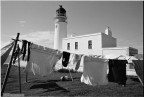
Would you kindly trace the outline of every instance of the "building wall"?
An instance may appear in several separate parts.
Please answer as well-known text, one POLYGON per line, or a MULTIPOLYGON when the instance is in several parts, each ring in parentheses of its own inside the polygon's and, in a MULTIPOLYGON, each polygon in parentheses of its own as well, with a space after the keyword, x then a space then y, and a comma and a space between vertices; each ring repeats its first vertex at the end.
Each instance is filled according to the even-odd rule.
POLYGON ((63 50, 66 51, 73 53, 81 54, 94 55, 102 55, 102 48, 107 47, 115 47, 117 46, 116 42, 116 38, 114 38, 111 36, 107 35, 104 33, 103 34, 102 32, 93 34, 78 36, 74 37, 66 38, 63 39, 63 50), (88 41, 91 40, 92 40, 92 49, 88 49, 88 41), (78 48, 76 51, 75 46, 75 42, 78 42, 78 48), (70 43, 70 50, 67 50, 67 43, 70 43))
POLYGON ((130 47, 129 48, 129 56, 135 56, 133 55, 138 54, 138 50, 134 48, 130 47))
POLYGON ((101 33, 95 33, 97 34, 85 35, 75 37, 67 38, 63 39, 63 50, 66 51, 73 53, 82 54, 86 54, 90 55, 88 54, 97 55, 95 54, 101 55, 101 50, 102 44, 101 33), (92 40, 92 49, 88 49, 88 41, 91 40, 92 40), (75 42, 78 42, 78 48, 76 51, 75 46, 75 42), (67 43, 70 43, 70 50, 67 50, 67 43))
POLYGON ((116 47, 117 45, 116 38, 111 37, 113 36, 107 35, 104 33, 102 33, 102 48, 109 47, 116 47))
POLYGON ((115 55, 121 55, 128 56, 132 56, 136 54, 138 54, 138 50, 134 48, 130 47, 115 47, 113 48, 103 48, 102 51, 103 55, 112 55, 110 54, 115 55))
POLYGON ((127 54, 127 50, 125 49, 103 49, 102 52, 103 55, 117 55, 115 56, 124 55, 126 56, 127 54))
POLYGON ((118 55, 131 56, 135 54, 138 54, 138 50, 134 48, 130 47, 117 47, 117 43, 116 38, 113 37, 109 35, 106 35, 105 33, 99 32, 101 33, 98 33, 86 35, 79 36, 66 38, 63 39, 63 45, 62 43, 63 50, 68 52, 80 54, 93 55, 118 55), (92 49, 88 49, 88 41, 91 40, 92 40, 92 49), (75 49, 75 42, 78 42, 78 49, 75 49), (67 43, 70 43, 70 50, 67 50, 67 43))

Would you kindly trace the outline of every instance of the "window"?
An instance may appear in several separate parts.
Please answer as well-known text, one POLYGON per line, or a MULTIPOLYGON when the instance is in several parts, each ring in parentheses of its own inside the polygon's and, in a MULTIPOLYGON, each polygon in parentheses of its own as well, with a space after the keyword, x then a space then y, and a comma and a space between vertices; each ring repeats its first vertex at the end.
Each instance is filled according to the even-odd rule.
POLYGON ((92 40, 89 40, 88 43, 88 49, 92 49, 92 40))
POLYGON ((70 50, 70 43, 67 43, 67 50, 70 50))
POLYGON ((75 49, 78 49, 78 42, 75 42, 75 49))

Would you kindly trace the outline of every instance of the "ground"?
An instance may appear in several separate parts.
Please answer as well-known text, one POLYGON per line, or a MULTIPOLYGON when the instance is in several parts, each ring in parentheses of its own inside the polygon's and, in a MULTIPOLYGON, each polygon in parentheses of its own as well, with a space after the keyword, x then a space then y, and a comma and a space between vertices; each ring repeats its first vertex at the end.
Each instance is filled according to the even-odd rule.
MULTIPOLYGON (((72 75, 74 79, 73 81, 61 81, 60 78, 62 76, 70 76, 69 73, 64 73, 54 72, 48 76, 46 77, 35 76, 31 73, 29 73, 28 77, 28 81, 30 81, 26 83, 25 81, 25 77, 24 68, 21 68, 21 76, 22 90, 22 94, 24 94, 26 96, 67 96, 98 96, 102 97, 106 96, 123 97, 143 97, 143 88, 141 84, 137 78, 133 78, 128 76, 127 84, 126 87, 121 86, 115 83, 109 82, 109 84, 108 85, 90 86, 80 82, 80 78, 82 74, 83 73, 72 73, 72 75)), ((4 93, 19 94, 19 86, 18 71, 18 67, 16 66, 12 66, 8 80, 4 93)), ((3 83, 4 78, 6 71, 7 65, 3 65, 2 67, 1 65, 1 86, 3 83)))

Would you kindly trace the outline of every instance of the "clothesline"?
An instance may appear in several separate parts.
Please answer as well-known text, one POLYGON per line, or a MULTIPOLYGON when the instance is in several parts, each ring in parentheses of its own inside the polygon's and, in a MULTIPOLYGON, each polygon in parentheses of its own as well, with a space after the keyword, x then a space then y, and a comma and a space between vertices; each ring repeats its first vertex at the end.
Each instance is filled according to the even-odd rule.
MULTIPOLYGON (((83 72, 84 75, 81 78, 81 82, 83 82, 87 84, 93 84, 93 85, 98 82, 94 79, 98 79, 98 76, 99 76, 100 80, 102 78, 107 83, 104 77, 106 74, 106 66, 108 65, 102 65, 104 63, 101 63, 101 65, 99 63, 99 62, 104 62, 108 63, 107 61, 111 60, 110 58, 106 58, 106 56, 100 55, 92 55, 78 54, 65 51, 54 49, 53 49, 39 45, 32 43, 26 40, 22 40, 21 40, 23 44, 22 47, 21 51, 24 51, 22 52, 23 56, 23 59, 25 56, 27 51, 28 56, 30 57, 30 62, 29 59, 27 60, 30 65, 27 64, 28 67, 26 68, 32 68, 33 70, 31 71, 38 71, 34 73, 37 74, 42 74, 43 77, 51 72, 51 67, 52 69, 59 59, 62 58, 62 64, 67 60, 65 67, 69 66, 67 65, 69 64, 73 64, 72 61, 75 57, 73 56, 76 55, 81 56, 77 62, 75 65, 75 69, 80 67, 80 64, 83 64, 84 67, 83 68, 84 71, 83 72), (101 71, 105 72, 104 75, 97 75, 94 74, 97 70, 95 69, 101 69, 100 72, 101 71), (69 53, 69 57, 68 60, 66 56, 65 59, 63 55, 65 53, 63 52, 69 53), (96 67, 94 67, 98 65, 98 64, 101 66, 105 66, 103 67, 99 67, 101 68, 96 67), (88 75, 90 79, 85 79, 87 75, 88 75), (40 69, 36 68, 40 66, 41 66, 40 69), (35 47, 32 47, 32 45, 34 46, 35 44, 35 47), (79 66, 77 65, 76 64, 79 63, 79 66), (88 67, 90 71, 86 71, 88 70, 88 67), (28 49, 27 46, 27 42, 28 44, 28 49), (89 63, 89 62, 93 62, 94 63, 89 63), (91 78, 93 78, 94 77, 93 81, 91 78), (92 72, 91 70, 93 70, 93 73, 92 72), (23 41, 24 41, 26 42, 24 43, 23 41), (34 57, 31 57, 32 56, 34 57), (40 57, 37 57, 38 56, 40 57), (82 62, 83 60, 83 63, 82 62)), ((130 58, 125 58, 127 57, 123 55, 121 55, 112 59, 117 60, 129 60, 133 57, 131 56, 128 57, 130 58), (118 59, 122 57, 123 58, 124 56, 124 59, 118 59)), ((71 72, 70 74, 71 78, 72 78, 71 72)), ((125 71, 127 70, 123 69, 125 73, 125 71)), ((97 74, 99 74, 98 72, 97 74)), ((123 84, 125 84, 124 82, 123 84)))
MULTIPOLYGON (((43 56, 47 57, 46 59, 41 57, 38 58, 40 59, 35 59, 35 57, 31 57, 30 61, 32 62, 33 60, 34 64, 32 64, 33 69, 33 73, 36 69, 37 72, 37 66, 44 66, 39 68, 43 68, 44 71, 38 71, 37 73, 40 74, 40 72, 41 72, 43 76, 48 74, 48 72, 43 72, 45 71, 49 71, 45 68, 45 64, 49 64, 47 68, 51 68, 55 66, 52 66, 57 63, 58 59, 59 60, 61 59, 57 57, 56 58, 57 54, 62 54, 62 64, 65 68, 66 67, 72 62, 70 61, 75 61, 74 56, 75 55, 81 56, 80 61, 80 62, 77 66, 75 63, 75 69, 80 67, 81 64, 83 64, 83 74, 81 78, 81 82, 83 82, 87 84, 91 84, 95 85, 95 82, 96 84, 98 80, 97 81, 94 79, 99 79, 97 77, 99 76, 100 79, 104 81, 103 82, 102 84, 106 84, 107 82, 105 77, 104 77, 107 73, 106 74, 107 68, 106 70, 107 65, 104 65, 106 61, 106 64, 108 64, 108 61, 111 60, 112 60, 113 64, 119 64, 116 62, 122 62, 122 63, 118 65, 114 65, 115 70, 114 72, 119 75, 117 75, 118 77, 123 76, 123 78, 117 79, 116 78, 116 82, 117 80, 124 85, 126 84, 126 67, 127 61, 131 59, 134 56, 130 56, 127 58, 126 56, 122 55, 120 55, 112 59, 111 58, 107 58, 107 56, 101 55, 92 55, 78 54, 65 51, 61 50, 53 49, 39 45, 32 43, 31 42, 30 48, 32 50, 32 53, 30 53, 34 56, 43 56), (101 69, 97 74, 101 74, 99 73, 103 71, 103 73, 104 75, 101 75, 101 78, 100 75, 96 76, 96 75, 94 72, 98 71, 95 69, 100 69, 101 68, 101 69), (86 75, 87 76, 89 76, 92 75, 90 76, 95 78, 93 79, 87 79, 86 75), (98 64, 102 63, 101 64, 100 66, 99 64, 100 68, 94 67, 99 65, 98 64), (88 68, 91 68, 89 72, 88 68), (119 66, 117 67, 115 69, 115 66, 119 66), (95 71, 93 72, 93 74, 91 70, 95 71), (94 80, 94 83, 90 83, 93 82, 94 80), (37 51, 35 52, 33 52, 33 51, 37 51), (101 66, 105 66, 103 67, 101 67, 101 66), (34 54, 37 53, 36 55, 34 54), (122 58, 124 59, 119 59, 122 58), (35 68, 33 67, 36 66, 35 68), (123 71, 118 71, 121 70, 123 71), (33 48, 32 46, 33 44, 33 48), (44 60, 45 62, 44 64, 44 60), (91 67, 92 65, 92 69, 91 67), (48 55, 50 56, 47 56, 48 55), (94 63, 91 63, 92 62, 94 63), (40 64, 42 65, 39 65, 40 64), (124 65, 121 65, 122 64, 124 65), (120 68, 122 69, 119 69, 120 68), (118 72, 120 73, 117 73, 118 72), (121 73, 122 72, 124 73, 121 73)), ((70 74, 71 78, 72 78, 71 72, 70 74)), ((116 77, 117 78, 116 75, 114 77, 116 77)), ((78 59, 77 62, 78 64, 78 59)))
MULTIPOLYGON (((56 51, 61 52, 61 53, 64 52, 64 50, 52 49, 52 48, 44 47, 45 46, 37 45, 39 48, 38 49, 40 49, 40 50, 38 50, 40 52, 40 50, 43 51, 42 53, 44 53, 50 49, 50 50, 56 50, 56 51), (48 50, 47 49, 48 49, 48 50)), ((85 54, 78 54, 78 55, 82 55, 83 56, 84 55, 84 56, 93 56, 93 57, 101 58, 101 59, 107 59, 107 61, 112 58, 106 58, 106 56, 103 55, 85 55, 85 54)), ((113 58, 118 60, 127 60, 127 61, 131 59, 131 57, 133 57, 133 56, 130 56, 127 59, 126 56, 123 55, 119 55, 117 58, 113 58), (124 59, 119 59, 120 57, 124 57, 124 59)), ((27 41, 27 42, 30 42, 31 44, 34 44, 31 42, 26 40, 21 40, 21 41, 27 41)), ((71 54, 76 54, 76 53, 69 52, 69 53, 71 53, 71 54)), ((65 51, 65 52, 68 52, 68 51, 65 51)), ((37 49, 36 49, 37 50, 37 49)), ((50 52, 51 53, 51 52, 50 52)))

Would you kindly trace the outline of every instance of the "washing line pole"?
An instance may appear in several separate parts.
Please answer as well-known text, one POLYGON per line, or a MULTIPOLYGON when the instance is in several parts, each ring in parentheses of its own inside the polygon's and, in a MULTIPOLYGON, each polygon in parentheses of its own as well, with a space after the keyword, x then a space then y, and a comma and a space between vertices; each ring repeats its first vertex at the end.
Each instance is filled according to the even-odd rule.
POLYGON ((26 82, 28 82, 28 72, 26 72, 26 82))
POLYGON ((68 68, 70 75, 70 76, 72 80, 73 82, 73 80, 69 67, 68 68))
POLYGON ((20 55, 19 57, 20 52, 19 43, 17 46, 17 50, 19 51, 16 52, 18 56, 18 62, 19 74, 19 84, 20 94, 21 92, 21 78, 20 65, 20 55))
POLYGON ((14 47, 11 58, 10 62, 8 66, 4 80, 4 81, 1 92, 1 96, 3 96, 3 95, 6 85, 10 71, 12 63, 12 58, 13 60, 14 53, 16 49, 17 43, 19 41, 19 37, 20 33, 17 33, 17 38, 16 36, 14 47))

